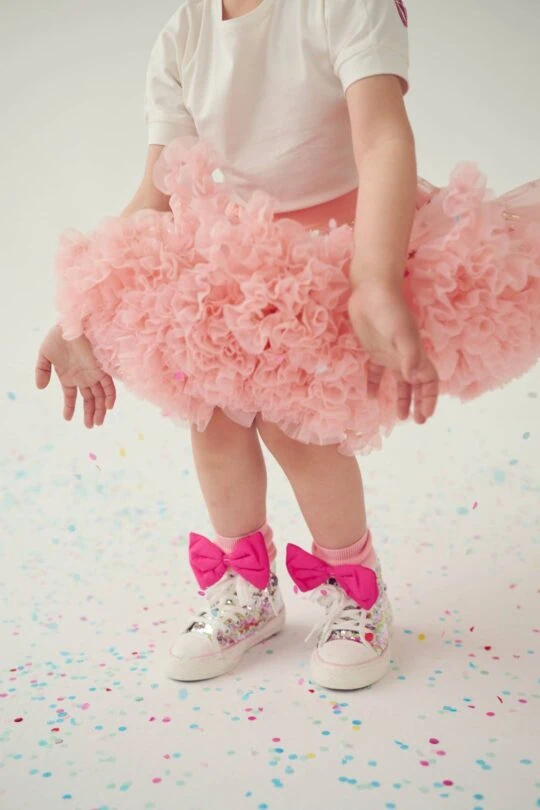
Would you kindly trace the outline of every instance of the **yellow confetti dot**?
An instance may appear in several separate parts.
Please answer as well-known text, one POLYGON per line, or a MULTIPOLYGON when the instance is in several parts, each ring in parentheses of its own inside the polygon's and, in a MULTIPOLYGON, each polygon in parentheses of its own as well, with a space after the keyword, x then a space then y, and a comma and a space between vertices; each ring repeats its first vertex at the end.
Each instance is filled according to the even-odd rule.
POLYGON ((421 633, 418 635, 418 639, 422 641, 425 640, 426 637, 425 634, 421 633))
POLYGON ((361 726, 357 725, 353 725, 352 728, 353 731, 357 731, 360 730, 361 726))
POLYGON ((126 452, 124 448, 120 448, 119 451, 121 457, 125 457, 126 456, 126 452))
POLYGON ((139 440, 143 440, 144 438, 144 434, 140 433, 137 436, 137 437, 139 440))
POLYGON ((309 753, 306 755, 308 759, 312 759, 316 758, 316 754, 314 753, 309 753))

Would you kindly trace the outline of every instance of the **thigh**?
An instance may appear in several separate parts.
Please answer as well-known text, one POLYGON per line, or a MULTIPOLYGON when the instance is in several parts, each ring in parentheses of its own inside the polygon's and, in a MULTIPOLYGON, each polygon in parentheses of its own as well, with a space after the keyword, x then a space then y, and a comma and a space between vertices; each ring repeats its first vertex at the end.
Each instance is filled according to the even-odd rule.
POLYGON ((204 431, 200 431, 193 425, 191 429, 193 448, 220 448, 224 450, 247 445, 258 444, 258 437, 255 423, 249 427, 242 426, 228 417, 220 408, 216 408, 211 420, 204 431))

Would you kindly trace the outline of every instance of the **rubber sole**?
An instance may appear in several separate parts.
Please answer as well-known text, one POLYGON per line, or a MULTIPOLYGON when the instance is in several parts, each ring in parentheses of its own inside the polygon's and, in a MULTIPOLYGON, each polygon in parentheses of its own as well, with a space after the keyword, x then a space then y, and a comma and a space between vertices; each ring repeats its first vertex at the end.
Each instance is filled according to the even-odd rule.
POLYGON ((280 632, 284 628, 286 613, 284 608, 278 615, 274 617, 257 632, 232 647, 223 649, 209 655, 181 659, 170 654, 170 658, 165 667, 165 675, 170 679, 182 681, 196 681, 210 679, 226 673, 234 668, 248 650, 280 632))
POLYGON ((339 665, 328 663, 321 658, 318 649, 314 650, 311 657, 311 679, 324 688, 340 690, 352 690, 364 688, 378 681, 385 675, 389 668, 391 656, 390 643, 383 652, 371 661, 358 665, 339 665))

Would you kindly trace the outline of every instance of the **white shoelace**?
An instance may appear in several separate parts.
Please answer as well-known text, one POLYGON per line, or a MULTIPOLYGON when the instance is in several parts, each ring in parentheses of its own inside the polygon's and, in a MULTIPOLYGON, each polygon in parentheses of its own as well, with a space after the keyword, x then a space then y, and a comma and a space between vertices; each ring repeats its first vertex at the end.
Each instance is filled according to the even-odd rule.
POLYGON ((322 646, 332 630, 345 629, 358 631, 362 637, 365 630, 366 612, 354 603, 340 587, 330 584, 325 584, 311 593, 309 598, 313 601, 327 609, 327 613, 317 620, 309 634, 305 639, 306 643, 316 631, 320 631, 318 646, 322 646), (348 604, 353 605, 359 610, 354 622, 347 621, 340 623, 339 619, 343 610, 348 604))
MULTIPOLYGON (((230 613, 237 613, 239 608, 250 603, 257 589, 241 576, 231 573, 227 573, 223 578, 206 590, 206 596, 208 600, 210 610, 214 607, 219 607, 220 612, 225 614, 230 613), (227 600, 231 600, 231 604, 227 604, 227 600)), ((269 592, 267 595, 275 615, 278 615, 273 598, 269 592)))

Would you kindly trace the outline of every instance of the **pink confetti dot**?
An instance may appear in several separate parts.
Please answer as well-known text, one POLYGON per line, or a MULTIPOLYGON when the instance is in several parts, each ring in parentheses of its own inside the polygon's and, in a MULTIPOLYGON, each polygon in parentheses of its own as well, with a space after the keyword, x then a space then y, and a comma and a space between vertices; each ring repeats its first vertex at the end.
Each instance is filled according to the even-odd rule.
POLYGON ((451 786, 454 784, 452 780, 446 779, 447 780, 443 780, 443 785, 447 786, 451 786))
POLYGON ((155 777, 151 779, 154 784, 157 784, 161 782, 163 780, 159 777, 155 777))
POLYGON ((17 717, 19 718, 14 718, 14 721, 12 722, 18 723, 23 722, 23 718, 21 717, 17 717))
POLYGON ((89 458, 94 461, 98 458, 97 457, 94 453, 89 453, 89 458))
POLYGON ((440 741, 436 738, 430 738, 429 741, 432 744, 438 744, 439 742, 440 741))
POLYGON ((446 754, 447 753, 443 750, 439 750, 435 753, 439 756, 445 756, 446 754))
POLYGON ((90 706, 90 704, 88 703, 83 703, 80 708, 83 710, 87 710, 90 706))
POLYGON ((425 767, 429 766, 429 762, 421 759, 420 764, 425 767))
POLYGON ((276 738, 272 738, 272 742, 276 742, 276 743, 281 741, 281 738, 275 737, 276 738))
POLYGON ((252 715, 248 717, 248 720, 252 721, 256 720, 256 717, 252 715))
POLYGON ((169 717, 164 717, 162 720, 163 723, 166 723, 171 722, 171 718, 169 717))
POLYGON ((495 716, 495 713, 493 712, 487 712, 486 715, 490 717, 495 716))

